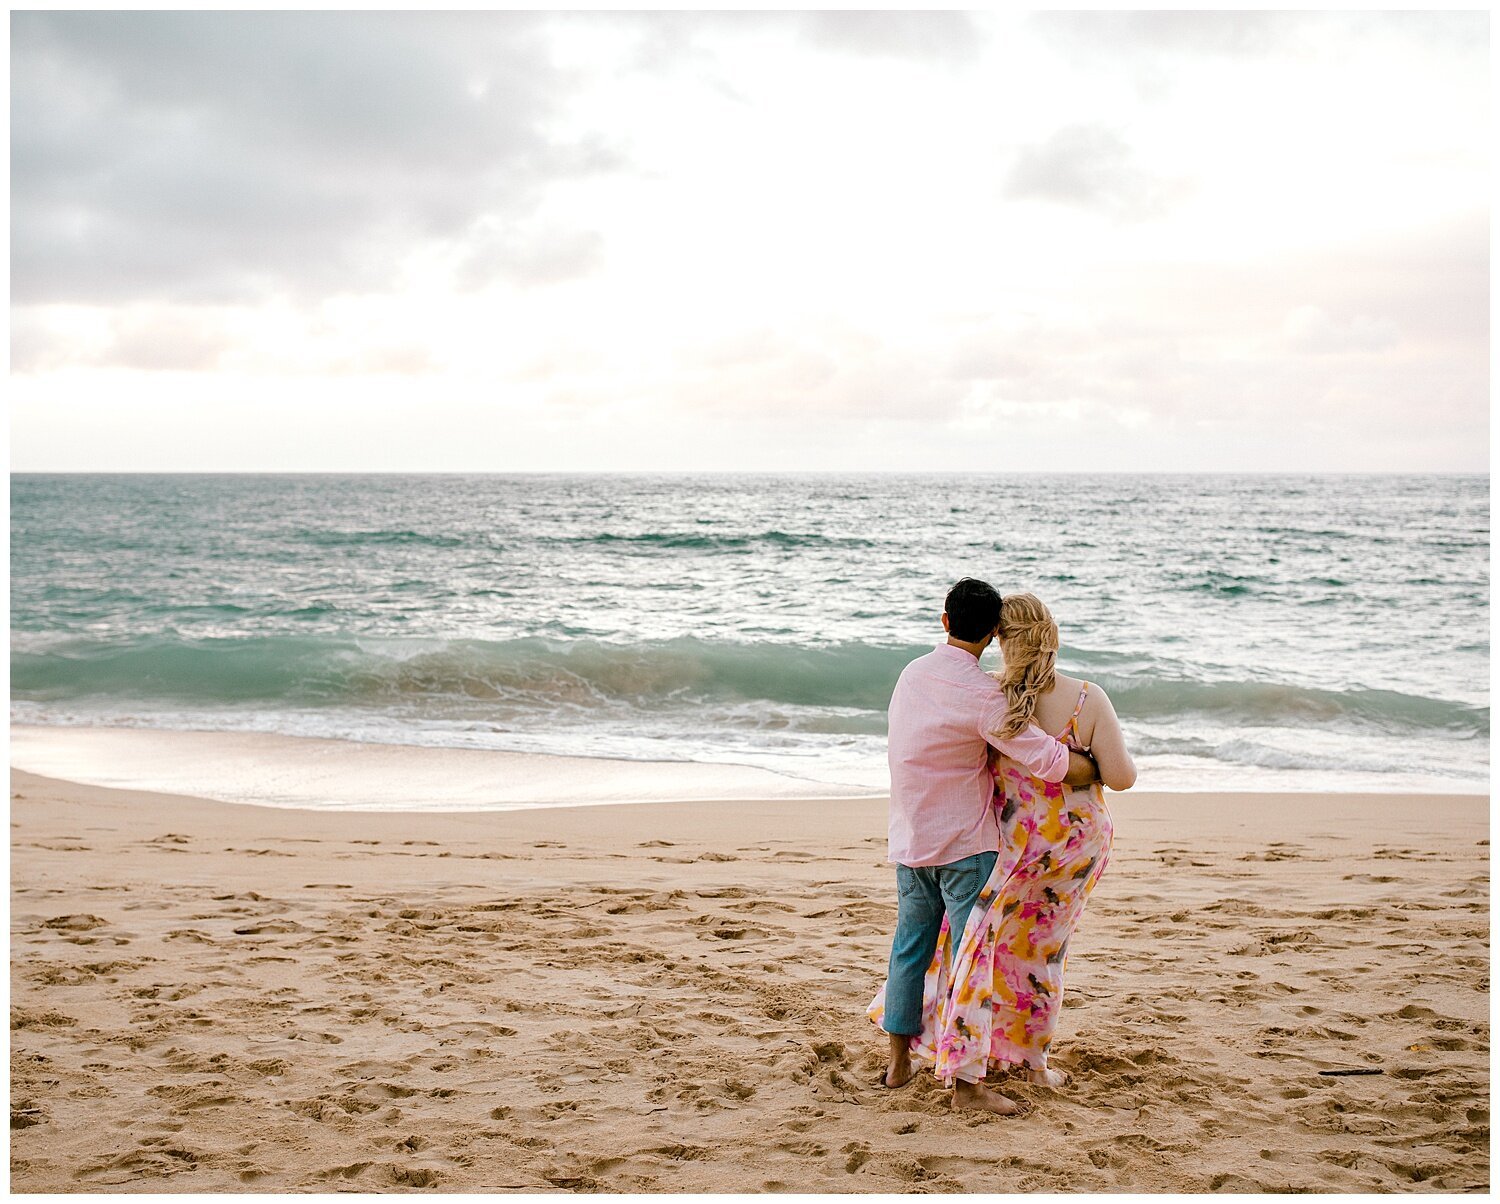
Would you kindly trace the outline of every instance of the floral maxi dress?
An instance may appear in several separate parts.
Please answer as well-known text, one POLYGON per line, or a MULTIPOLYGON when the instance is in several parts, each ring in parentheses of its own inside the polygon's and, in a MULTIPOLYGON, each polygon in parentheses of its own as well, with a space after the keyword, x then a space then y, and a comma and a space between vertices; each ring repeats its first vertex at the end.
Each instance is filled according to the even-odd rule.
MULTIPOLYGON (((996 764, 996 806, 1000 808, 1001 853, 955 948, 946 917, 924 983, 923 1030, 912 1042, 913 1056, 930 1064, 941 1081, 981 1081, 992 1064, 1017 1063, 1042 1070, 1060 1016, 1067 946, 1088 897, 1107 864, 1114 828, 1098 782, 1080 790, 1040 780, 1006 757, 996 764)), ((1090 687, 1085 682, 1066 728, 1057 738, 1078 750, 1077 720, 1090 687)), ((884 986, 867 1011, 878 1027, 883 1022, 884 986)))

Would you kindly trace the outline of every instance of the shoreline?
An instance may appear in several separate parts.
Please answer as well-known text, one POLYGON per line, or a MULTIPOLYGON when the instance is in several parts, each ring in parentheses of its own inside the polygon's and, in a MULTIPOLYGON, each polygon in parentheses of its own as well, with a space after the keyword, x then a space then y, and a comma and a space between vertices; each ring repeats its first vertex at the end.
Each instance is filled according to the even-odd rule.
MULTIPOLYGON (((9 730, 11 768, 84 785, 154 792, 281 809, 376 812, 510 811, 519 809, 778 798, 884 800, 885 786, 864 788, 738 763, 627 759, 373 742, 260 732, 12 723, 9 730)), ((1276 781, 1260 788, 1209 784, 1199 787, 1159 787, 1147 782, 1129 793, 1186 797, 1373 796, 1381 792, 1370 783, 1353 779, 1345 790, 1314 784, 1301 789, 1276 781)), ((1436 787, 1424 790, 1398 789, 1403 797, 1485 799, 1489 792, 1436 787)))
POLYGON ((647 761, 366 742, 268 733, 90 726, 11 725, 11 768, 85 785, 154 792, 281 809, 336 811, 432 813, 771 798, 884 799, 884 795, 746 765, 697 762, 647 761))
POLYGON ((1112 796, 1116 849, 1070 947, 1065 1008, 1052 1061, 1074 1077, 1063 1092, 1005 1083, 1033 1112, 1015 1120, 954 1113, 929 1071, 897 1093, 876 1088, 886 1043, 863 1014, 883 975, 896 908, 882 800, 793 798, 437 813, 285 810, 83 785, 12 771, 12 1190, 290 1192, 349 1190, 700 1192, 1464 1191, 1488 1186, 1488 802, 1475 797, 1411 799, 1388 795, 1112 796))

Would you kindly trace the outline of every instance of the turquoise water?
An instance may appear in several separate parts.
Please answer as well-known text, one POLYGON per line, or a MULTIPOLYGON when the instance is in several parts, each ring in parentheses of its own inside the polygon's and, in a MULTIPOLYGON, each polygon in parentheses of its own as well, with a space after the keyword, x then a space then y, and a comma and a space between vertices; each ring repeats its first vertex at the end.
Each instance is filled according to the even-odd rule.
POLYGON ((367 740, 653 759, 734 761, 883 789, 885 703, 903 665, 942 637, 937 617, 947 585, 966 573, 1046 599, 1062 625, 1062 665, 1107 687, 1142 763, 1142 787, 1484 789, 1488 768, 1488 478, 1441 476, 726 476, 265 476, 19 475, 12 478, 12 718, 19 722, 255 730, 367 740))

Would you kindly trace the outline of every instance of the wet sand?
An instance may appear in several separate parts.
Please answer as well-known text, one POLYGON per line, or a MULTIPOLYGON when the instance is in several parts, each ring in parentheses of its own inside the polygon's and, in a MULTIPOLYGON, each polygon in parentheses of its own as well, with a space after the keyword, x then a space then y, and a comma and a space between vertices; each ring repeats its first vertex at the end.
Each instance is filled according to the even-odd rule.
POLYGON ((12 771, 12 1189, 19 1191, 1035 1191, 1486 1190, 1488 1183, 1488 802, 1475 796, 1127 795, 1114 798, 1116 850, 1070 950, 1068 996, 1053 1060, 1075 1078, 1062 1092, 1015 1087, 1033 1108, 1020 1120, 955 1114, 929 1073, 897 1093, 877 1088, 885 1040, 862 1015, 881 979, 895 912, 882 800, 784 799, 430 814, 275 809, 86 785, 12 771))

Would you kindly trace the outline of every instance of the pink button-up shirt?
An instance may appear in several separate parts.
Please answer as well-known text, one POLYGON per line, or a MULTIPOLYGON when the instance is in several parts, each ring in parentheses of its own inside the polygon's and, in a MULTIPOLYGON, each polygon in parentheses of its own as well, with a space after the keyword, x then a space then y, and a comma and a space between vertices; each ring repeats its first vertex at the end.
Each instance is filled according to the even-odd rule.
POLYGON ((945 865, 978 853, 999 850, 999 825, 992 802, 993 780, 988 769, 988 745, 994 746, 1046 781, 1062 781, 1069 764, 1067 747, 1032 724, 1015 737, 1001 738, 995 734, 1003 724, 1008 704, 998 682, 980 668, 976 656, 946 643, 907 665, 896 685, 889 708, 889 761, 891 778, 888 860, 910 866, 945 865))

